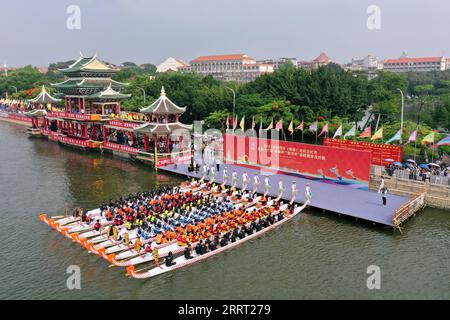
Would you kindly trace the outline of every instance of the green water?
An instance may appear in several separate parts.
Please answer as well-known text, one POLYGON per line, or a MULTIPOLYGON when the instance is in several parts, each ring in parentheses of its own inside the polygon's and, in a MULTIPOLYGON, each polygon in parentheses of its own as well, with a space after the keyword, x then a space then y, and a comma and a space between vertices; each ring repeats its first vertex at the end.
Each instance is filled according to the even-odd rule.
POLYGON ((87 252, 38 220, 39 213, 61 214, 66 206, 97 207, 102 201, 161 185, 175 185, 181 181, 179 177, 163 174, 156 175, 149 168, 95 153, 85 153, 65 148, 49 141, 26 138, 26 127, 0 122, 0 220, 0 242, 1 246, 0 273, 0 299, 85 299, 89 298, 110 299, 237 299, 241 298, 260 299, 312 299, 339 298, 374 299, 401 298, 424 299, 429 298, 450 299, 450 211, 427 209, 405 224, 403 234, 349 219, 308 211, 279 228, 229 251, 188 267, 148 280, 129 279, 125 275, 125 269, 109 268, 105 260, 87 252), (368 265, 378 265, 381 270, 381 290, 368 290, 366 284, 368 265), (66 268, 71 265, 78 265, 81 269, 81 290, 68 290, 66 268))

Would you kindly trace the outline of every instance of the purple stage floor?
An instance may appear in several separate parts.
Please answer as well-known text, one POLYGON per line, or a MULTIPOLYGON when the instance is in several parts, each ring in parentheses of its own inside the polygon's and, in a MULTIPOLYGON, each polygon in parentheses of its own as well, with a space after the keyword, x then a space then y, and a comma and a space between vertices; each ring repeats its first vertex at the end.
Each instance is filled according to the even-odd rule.
MULTIPOLYGON (((410 200, 406 197, 388 194, 387 199, 387 206, 383 206, 381 195, 373 191, 360 190, 349 187, 315 181, 290 175, 280 173, 274 174, 269 172, 268 174, 272 187, 269 193, 272 197, 278 196, 278 184, 280 179, 283 179, 285 190, 282 198, 286 200, 291 200, 291 185, 293 181, 296 181, 298 191, 296 201, 300 203, 304 203, 304 191, 307 183, 311 184, 312 198, 311 206, 317 208, 382 224, 384 225, 393 226, 393 217, 395 210, 410 200)), ((249 177, 249 181, 247 189, 253 190, 253 176, 257 173, 260 177, 260 184, 257 192, 262 194, 264 190, 264 179, 265 173, 260 170, 231 164, 221 165, 215 179, 215 183, 222 183, 222 171, 225 165, 228 171, 228 175, 227 184, 231 184, 231 177, 234 170, 238 173, 238 179, 237 186, 239 189, 242 185, 242 174, 246 171, 249 177)), ((201 169, 198 175, 194 172, 187 172, 188 164, 179 164, 177 168, 171 165, 160 168, 162 170, 191 177, 199 178, 202 176, 201 169)))

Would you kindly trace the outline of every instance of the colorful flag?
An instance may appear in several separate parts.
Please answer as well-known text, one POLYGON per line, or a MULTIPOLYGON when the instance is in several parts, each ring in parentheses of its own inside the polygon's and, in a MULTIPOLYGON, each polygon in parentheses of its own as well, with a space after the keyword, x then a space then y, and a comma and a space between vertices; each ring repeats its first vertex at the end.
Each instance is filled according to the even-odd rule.
POLYGON ((317 132, 318 125, 317 121, 313 122, 309 127, 309 131, 313 132, 317 132))
POLYGON ((233 130, 235 130, 237 126, 238 122, 238 117, 236 114, 235 119, 233 119, 233 130))
POLYGON ((302 121, 296 129, 299 130, 301 130, 303 133, 304 127, 304 122, 302 119, 302 121))
POLYGON ((360 138, 364 138, 369 137, 370 139, 371 135, 371 127, 369 126, 360 134, 360 138))
POLYGON ((325 133, 329 134, 328 133, 328 123, 326 123, 323 128, 320 134, 318 135, 320 136, 325 133))
POLYGON ((449 146, 450 144, 450 135, 446 135, 448 136, 438 142, 437 145, 438 146, 449 146))
POLYGON ((383 127, 380 128, 380 129, 375 132, 375 133, 371 138, 371 140, 378 140, 383 138, 383 127))
POLYGON ((434 131, 432 131, 432 132, 428 134, 428 135, 423 138, 421 143, 423 144, 430 143, 434 143, 434 131))
POLYGON ((283 124, 282 120, 279 120, 276 125, 275 130, 282 130, 283 128, 283 124))
POLYGON ((395 141, 401 141, 402 133, 402 129, 400 129, 393 137, 386 142, 386 144, 389 144, 395 141))
POLYGON ((263 131, 263 127, 262 118, 260 121, 259 132, 259 136, 261 136, 263 131))
POLYGON ((242 131, 245 131, 245 115, 244 115, 241 120, 240 123, 240 127, 242 131))
POLYGON ((253 115, 252 120, 251 130, 253 131, 255 127, 255 120, 253 115))
POLYGON ((356 134, 356 125, 354 125, 344 136, 343 138, 345 139, 348 136, 355 136, 356 134))
POLYGON ((339 137, 337 136, 342 136, 342 124, 336 131, 333 137, 334 138, 339 137))
POLYGON ((410 135, 409 140, 408 138, 408 143, 411 142, 415 142, 417 138, 418 129, 417 131, 417 129, 413 131, 410 135))
POLYGON ((293 132, 294 133, 293 121, 292 119, 289 125, 288 130, 292 136, 293 132))
POLYGON ((271 122, 267 128, 264 130, 270 130, 274 128, 273 121, 273 117, 271 121, 271 122))

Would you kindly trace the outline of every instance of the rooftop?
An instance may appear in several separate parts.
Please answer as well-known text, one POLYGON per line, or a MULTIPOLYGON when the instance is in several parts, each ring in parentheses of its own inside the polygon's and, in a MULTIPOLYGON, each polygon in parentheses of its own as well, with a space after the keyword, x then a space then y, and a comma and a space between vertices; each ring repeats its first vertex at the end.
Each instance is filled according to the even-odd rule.
POLYGON ((214 61, 221 61, 242 60, 256 60, 251 57, 245 54, 230 54, 226 55, 219 55, 201 56, 191 61, 191 63, 199 62, 214 61))

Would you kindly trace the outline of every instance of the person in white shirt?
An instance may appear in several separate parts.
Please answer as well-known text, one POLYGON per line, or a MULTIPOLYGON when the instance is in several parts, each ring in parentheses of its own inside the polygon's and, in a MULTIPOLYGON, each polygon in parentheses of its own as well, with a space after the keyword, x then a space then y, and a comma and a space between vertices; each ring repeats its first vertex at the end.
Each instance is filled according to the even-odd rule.
POLYGON ((235 187, 236 187, 237 179, 237 172, 235 171, 233 171, 232 176, 232 186, 235 187))
POLYGON ((223 184, 226 184, 227 180, 228 173, 226 165, 223 170, 223 184))
POLYGON ((311 188, 309 184, 307 184, 305 188, 305 202, 306 202, 310 203, 312 199, 312 195, 311 188))
POLYGON ((247 188, 248 184, 248 180, 249 178, 247 172, 245 171, 242 177, 243 180, 242 189, 244 192, 247 188))
POLYGON ((291 199, 295 201, 297 193, 297 186, 295 181, 293 181, 291 187, 291 199))
POLYGON ((271 188, 271 183, 270 185, 269 177, 267 176, 265 176, 264 187, 264 195, 267 195, 271 188))
POLYGON ((259 185, 259 177, 260 176, 256 175, 254 177, 254 187, 253 192, 256 193, 259 185))
POLYGON ((280 198, 282 196, 285 189, 284 187, 284 183, 282 179, 280 179, 278 186, 278 194, 280 198))

